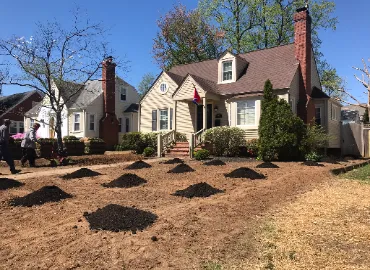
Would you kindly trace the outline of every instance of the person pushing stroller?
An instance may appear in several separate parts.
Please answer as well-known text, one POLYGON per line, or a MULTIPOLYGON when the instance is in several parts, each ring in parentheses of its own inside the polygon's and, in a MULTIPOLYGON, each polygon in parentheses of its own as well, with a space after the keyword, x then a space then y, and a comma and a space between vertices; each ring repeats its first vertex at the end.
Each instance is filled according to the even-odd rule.
POLYGON ((35 148, 36 150, 36 142, 38 142, 37 138, 36 137, 36 133, 40 126, 40 124, 39 123, 35 123, 25 135, 21 143, 22 153, 23 155, 21 161, 22 166, 24 166, 28 159, 29 163, 30 168, 31 167, 35 167, 36 153, 35 148))

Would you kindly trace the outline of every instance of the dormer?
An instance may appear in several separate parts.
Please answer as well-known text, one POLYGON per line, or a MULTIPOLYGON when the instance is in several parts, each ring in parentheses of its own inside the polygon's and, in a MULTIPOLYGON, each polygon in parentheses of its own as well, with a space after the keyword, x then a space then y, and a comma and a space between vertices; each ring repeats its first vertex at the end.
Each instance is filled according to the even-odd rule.
POLYGON ((221 54, 218 60, 218 83, 220 84, 224 84, 236 82, 240 77, 243 72, 248 65, 248 62, 244 59, 239 56, 232 53, 228 51, 225 51, 225 52, 221 54))

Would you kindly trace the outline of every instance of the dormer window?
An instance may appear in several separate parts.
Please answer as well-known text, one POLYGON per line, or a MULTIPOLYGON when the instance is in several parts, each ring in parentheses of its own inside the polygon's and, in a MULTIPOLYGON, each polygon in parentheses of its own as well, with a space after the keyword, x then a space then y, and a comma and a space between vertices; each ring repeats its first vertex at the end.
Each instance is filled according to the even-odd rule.
POLYGON ((223 81, 231 81, 232 79, 232 61, 226 61, 228 62, 223 62, 223 71, 222 75, 223 77, 223 81))

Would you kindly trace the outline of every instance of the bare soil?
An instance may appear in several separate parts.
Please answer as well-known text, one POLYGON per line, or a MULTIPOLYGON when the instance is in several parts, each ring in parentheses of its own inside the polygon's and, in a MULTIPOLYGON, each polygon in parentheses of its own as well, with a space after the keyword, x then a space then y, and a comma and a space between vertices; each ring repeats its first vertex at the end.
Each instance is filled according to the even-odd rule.
POLYGON ((216 159, 212 159, 214 160, 208 161, 203 163, 203 165, 210 166, 223 166, 227 164, 221 160, 216 159))
MULTIPOLYGON (((168 164, 151 163, 153 168, 132 171, 137 175, 146 180, 147 184, 127 189, 105 188, 100 185, 122 176, 124 170, 122 166, 90 167, 103 174, 93 178, 82 178, 78 181, 63 181, 59 176, 28 174, 14 176, 15 180, 21 180, 26 184, 20 187, 1 191, 0 216, 1 223, 0 230, 0 269, 168 269, 203 269, 205 265, 211 265, 215 262, 225 265, 240 265, 257 256, 259 249, 258 235, 260 222, 269 211, 294 202, 303 194, 333 180, 329 170, 343 165, 328 164, 323 167, 310 167, 297 163, 276 163, 281 168, 273 170, 255 167, 261 162, 229 162, 223 167, 204 166, 200 161, 185 161, 196 171, 183 174, 167 174, 168 170, 173 169, 174 165, 168 164), (153 224, 136 233, 126 232, 113 232, 102 230, 91 230, 89 222, 83 217, 85 212, 91 213, 112 204, 138 209, 152 213, 158 217, 153 224), (53 202, 27 208, 9 206, 8 201, 18 196, 24 196, 42 187, 55 185, 74 197, 58 202, 53 202), (206 198, 195 198, 189 199, 171 195, 177 191, 202 182, 206 182, 213 187, 225 191, 206 198), (245 166, 267 177, 262 181, 252 181, 247 179, 227 178, 223 175, 245 166)), ((232 269, 255 269, 246 267, 232 269)))
POLYGON ((65 174, 66 175, 62 176, 62 179, 68 180, 81 178, 88 177, 93 177, 101 175, 101 173, 93 171, 93 170, 86 168, 81 168, 71 173, 65 174))
POLYGON ((129 188, 141 185, 146 183, 148 182, 144 179, 134 174, 128 173, 130 174, 125 174, 114 180, 108 183, 103 183, 102 185, 103 187, 112 188, 129 188))

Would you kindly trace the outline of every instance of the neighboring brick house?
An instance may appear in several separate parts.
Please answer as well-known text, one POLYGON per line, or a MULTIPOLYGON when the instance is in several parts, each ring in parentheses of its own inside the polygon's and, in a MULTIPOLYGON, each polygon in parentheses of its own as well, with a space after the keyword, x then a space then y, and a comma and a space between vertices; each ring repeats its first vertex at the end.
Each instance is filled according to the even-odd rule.
MULTIPOLYGON (((124 133, 138 130, 138 116, 137 109, 140 98, 135 88, 120 78, 115 73, 115 65, 110 57, 103 62, 102 79, 88 81, 85 85, 83 90, 71 98, 72 94, 76 92, 76 88, 81 86, 66 82, 55 84, 56 91, 60 91, 62 99, 67 101, 63 113, 62 136, 75 136, 79 138, 86 137, 99 137, 105 140, 107 144, 110 148, 118 143, 120 138, 124 133)), ((43 101, 26 113, 25 120, 25 128, 26 130, 36 121, 42 124, 37 134, 43 138, 55 138, 55 116, 52 110, 47 106, 49 97, 45 97, 43 101)))
POLYGON ((340 148, 340 110, 341 104, 332 99, 323 92, 313 53, 311 37, 311 18, 307 8, 297 9, 294 16, 295 28, 294 43, 237 55, 227 51, 222 54, 218 59, 209 60, 191 64, 175 66, 168 71, 163 71, 141 101, 139 111, 140 115, 139 130, 143 132, 175 130, 179 132, 187 134, 188 138, 199 131, 218 126, 232 126, 244 129, 246 139, 258 138, 258 129, 261 112, 261 101, 265 82, 268 78, 272 83, 276 94, 291 104, 292 111, 303 119, 304 123, 311 123, 315 117, 317 123, 326 128, 331 137, 328 148, 340 148), (194 88, 196 88, 201 98, 199 106, 192 103, 194 96, 194 88))
POLYGON ((0 97, 0 123, 2 124, 5 119, 9 119, 13 122, 10 127, 10 134, 13 135, 19 133, 24 133, 24 117, 25 113, 31 109, 37 103, 42 100, 43 96, 40 92, 36 91, 28 91, 30 92, 18 93, 8 96, 4 96, 0 97))

